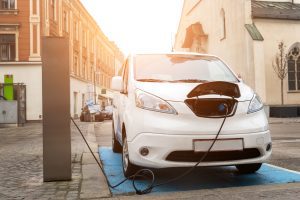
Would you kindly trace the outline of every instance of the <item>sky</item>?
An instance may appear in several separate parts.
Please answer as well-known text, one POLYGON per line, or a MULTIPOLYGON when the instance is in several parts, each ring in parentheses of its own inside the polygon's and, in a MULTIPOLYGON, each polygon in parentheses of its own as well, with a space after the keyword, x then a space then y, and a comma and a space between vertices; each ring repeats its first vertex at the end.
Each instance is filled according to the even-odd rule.
POLYGON ((183 0, 80 0, 93 17, 107 37, 111 40, 115 42, 122 52, 126 55, 131 52, 166 52, 171 51, 180 18, 183 2, 183 0))

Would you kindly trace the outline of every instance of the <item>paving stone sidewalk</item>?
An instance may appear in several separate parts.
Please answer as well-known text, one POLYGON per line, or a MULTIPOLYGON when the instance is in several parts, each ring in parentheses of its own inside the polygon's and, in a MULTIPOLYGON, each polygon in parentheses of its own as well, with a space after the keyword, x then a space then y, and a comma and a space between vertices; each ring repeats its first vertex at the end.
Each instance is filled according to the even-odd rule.
MULTIPOLYGON (((42 149, 42 123, 29 123, 22 127, 0 128, 0 199, 12 199, 16 200, 21 199, 37 199, 41 200, 46 199, 80 199, 80 189, 82 181, 82 167, 81 163, 82 159, 82 155, 86 148, 79 134, 72 124, 72 181, 66 182, 43 182, 42 149)), ((89 123, 79 123, 85 135, 87 135, 89 123)))

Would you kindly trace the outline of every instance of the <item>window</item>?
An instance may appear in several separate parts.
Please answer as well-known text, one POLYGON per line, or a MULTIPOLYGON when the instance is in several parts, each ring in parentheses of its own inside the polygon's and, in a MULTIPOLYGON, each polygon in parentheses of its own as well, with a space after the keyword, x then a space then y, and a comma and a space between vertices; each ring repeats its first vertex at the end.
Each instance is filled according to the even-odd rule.
POLYGON ((135 56, 133 61, 134 65, 135 79, 138 81, 146 81, 151 78, 153 81, 178 82, 192 82, 199 83, 209 81, 217 81, 238 82, 237 78, 234 75, 226 65, 222 61, 217 58, 209 56, 191 55, 186 55, 150 54, 142 54, 135 56))
POLYGON ((49 12, 48 7, 48 0, 45 0, 45 11, 44 9, 45 15, 45 21, 46 19, 45 24, 49 18, 49 14, 48 10, 49 12))
POLYGON ((109 68, 111 64, 110 60, 110 56, 109 54, 107 59, 108 61, 108 66, 109 68))
POLYGON ((223 8, 222 8, 220 13, 221 17, 221 39, 219 40, 224 40, 226 37, 226 21, 225 12, 223 8))
POLYGON ((75 75, 78 75, 78 57, 76 54, 74 57, 74 71, 75 75))
MULTIPOLYGON (((103 56, 104 52, 103 51, 103 47, 101 47, 100 50, 100 59, 102 63, 103 61, 103 56)), ((100 44, 101 46, 103 45, 101 44, 100 44)))
POLYGON ((81 75, 84 79, 86 76, 86 62, 84 59, 83 64, 81 71, 81 75))
POLYGON ((85 94, 82 94, 82 109, 85 105, 85 94))
POLYGON ((73 92, 74 98, 74 116, 77 116, 77 106, 78 102, 77 95, 78 97, 78 92, 73 92))
POLYGON ((122 73, 124 68, 124 64, 123 64, 118 71, 118 75, 117 73, 118 76, 122 76, 122 73))
POLYGON ((95 78, 96 72, 95 73, 96 68, 95 70, 94 67, 92 63, 88 64, 90 65, 90 72, 89 70, 90 74, 90 79, 88 80, 93 80, 95 78))
POLYGON ((298 43, 294 45, 293 46, 289 52, 288 55, 288 87, 289 91, 300 91, 300 43, 298 43))
POLYGON ((74 21, 74 33, 76 41, 80 40, 79 39, 79 33, 78 22, 76 21, 74 21))
POLYGON ((51 5, 52 17, 56 22, 56 0, 51 0, 51 5))
POLYGON ((83 39, 82 37, 83 43, 83 47, 87 47, 87 33, 84 29, 82 35, 83 39))
POLYGON ((67 32, 68 32, 68 16, 67 11, 64 11, 63 16, 63 21, 64 25, 63 23, 64 31, 67 32))
POLYGON ((16 43, 15 38, 15 34, 0 34, 0 61, 15 61, 16 51, 16 47, 15 49, 16 43))
POLYGON ((0 0, 0 9, 4 10, 7 9, 15 9, 15 0, 0 0))
POLYGON ((94 40, 92 35, 90 41, 91 45, 90 45, 92 53, 94 53, 95 48, 94 45, 94 40))

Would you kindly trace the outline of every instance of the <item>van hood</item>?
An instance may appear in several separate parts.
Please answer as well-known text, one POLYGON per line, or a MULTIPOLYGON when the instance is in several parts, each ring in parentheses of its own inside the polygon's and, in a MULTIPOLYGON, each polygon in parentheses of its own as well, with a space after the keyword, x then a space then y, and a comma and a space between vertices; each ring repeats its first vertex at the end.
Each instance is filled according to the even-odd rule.
MULTIPOLYGON (((141 90, 159 97, 167 101, 178 101, 183 102, 187 99, 187 95, 197 86, 200 84, 198 83, 180 83, 158 82, 160 83, 152 82, 136 82, 136 88, 141 90)), ((253 90, 242 82, 240 82, 235 84, 239 85, 238 86, 240 91, 240 95, 242 95, 236 100, 241 101, 250 101, 252 98, 254 94, 253 90)), ((201 96, 204 97, 208 98, 210 97, 214 98, 218 97, 219 99, 220 95, 204 95, 206 96, 201 96)))

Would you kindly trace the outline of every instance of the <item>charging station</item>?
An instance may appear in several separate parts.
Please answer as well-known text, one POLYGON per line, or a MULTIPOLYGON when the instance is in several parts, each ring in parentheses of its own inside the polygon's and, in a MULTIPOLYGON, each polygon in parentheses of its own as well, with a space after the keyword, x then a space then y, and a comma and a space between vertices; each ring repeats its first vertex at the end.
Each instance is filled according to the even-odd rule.
MULTIPOLYGON (((266 164, 264 164, 262 168, 258 173, 245 175, 237 174, 232 167, 223 167, 216 170, 205 169, 192 171, 205 159, 212 148, 221 131, 226 118, 234 114, 237 102, 235 98, 240 97, 240 92, 237 85, 226 82, 215 82, 213 83, 201 84, 196 87, 188 94, 185 102, 190 109, 199 117, 215 118, 224 118, 223 122, 214 141, 210 147, 195 166, 186 171, 178 170, 168 170, 157 173, 159 184, 153 185, 154 181, 154 174, 151 170, 153 180, 152 184, 149 188, 149 180, 141 179, 135 180, 135 176, 138 177, 139 172, 134 176, 133 182, 126 182, 127 178, 123 177, 121 156, 112 152, 112 148, 99 148, 99 153, 102 164, 100 164, 90 148, 80 129, 73 120, 72 120, 85 141, 99 166, 104 174, 112 193, 116 195, 132 193, 145 194, 151 192, 154 187, 154 192, 164 192, 217 188, 272 184, 279 183, 300 182, 300 176, 299 172, 291 171, 266 164), (227 96, 227 99, 209 98, 205 98, 199 99, 197 96, 215 94, 227 96), (174 181, 179 179, 171 177, 174 174, 179 174, 180 182, 174 181), (201 107, 206 109, 198 109, 201 107)), ((53 37, 46 37, 43 41, 43 131, 44 181, 62 181, 71 180, 72 176, 71 169, 71 145, 70 122, 70 90, 69 67, 69 39, 53 37)))
POLYGON ((42 57, 43 65, 42 69, 43 97, 43 165, 44 181, 62 181, 71 180, 72 176, 71 167, 71 145, 70 122, 70 84, 69 61, 69 39, 58 37, 44 37, 42 45, 42 57))

